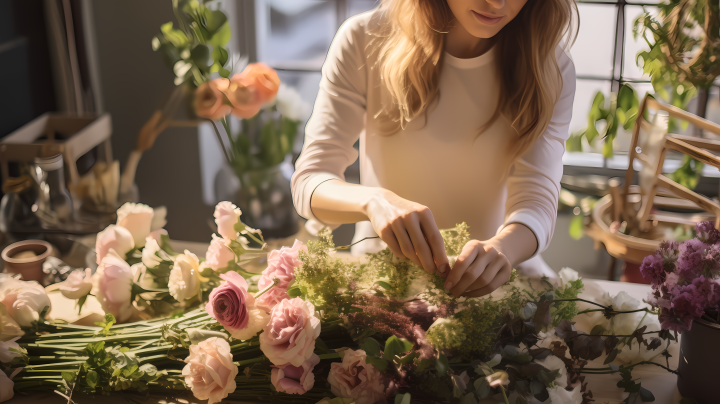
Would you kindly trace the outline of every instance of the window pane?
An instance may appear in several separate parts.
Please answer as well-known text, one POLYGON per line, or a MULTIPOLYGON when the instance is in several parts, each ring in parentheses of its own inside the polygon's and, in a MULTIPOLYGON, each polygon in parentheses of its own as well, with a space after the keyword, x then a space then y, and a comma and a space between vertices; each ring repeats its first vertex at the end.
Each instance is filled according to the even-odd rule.
POLYGON ((349 17, 372 9, 379 5, 379 0, 349 0, 348 5, 347 16, 349 17))
POLYGON ((337 28, 337 10, 335 1, 329 0, 258 0, 257 11, 258 59, 278 68, 295 68, 320 70, 330 44, 337 28))
POLYGON ((610 78, 612 70, 612 63, 615 33, 616 6, 612 5, 579 4, 578 9, 580 16, 580 27, 577 39, 571 50, 576 69, 576 75, 597 76, 610 78))
POLYGON ((648 45, 642 37, 638 37, 637 42, 633 36, 633 29, 635 20, 647 11, 652 15, 656 17, 658 9, 656 7, 626 6, 625 11, 626 20, 625 35, 625 45, 623 67, 623 77, 633 79, 644 79, 649 80, 649 76, 643 74, 643 69, 637 66, 636 59, 637 55, 640 51, 649 50, 648 45))
MULTIPOLYGON (((283 84, 296 90, 300 95, 303 101, 307 103, 308 111, 312 110, 318 93, 321 76, 320 72, 295 72, 279 71, 278 74, 283 84)), ((304 136, 304 128, 306 122, 302 122, 300 126, 301 129, 296 140, 294 150, 296 156, 300 151, 304 136)))

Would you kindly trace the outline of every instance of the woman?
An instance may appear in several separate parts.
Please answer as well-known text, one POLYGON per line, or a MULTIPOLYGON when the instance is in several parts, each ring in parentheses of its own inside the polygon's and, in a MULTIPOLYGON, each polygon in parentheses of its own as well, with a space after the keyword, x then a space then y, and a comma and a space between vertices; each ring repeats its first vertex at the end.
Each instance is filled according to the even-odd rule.
POLYGON ((408 258, 429 272, 439 271, 446 279, 445 288, 455 295, 483 296, 508 281, 512 268, 546 249, 554 230, 562 164, 575 89, 574 65, 561 46, 561 40, 570 33, 571 17, 576 11, 574 0, 383 0, 378 9, 348 19, 336 34, 325 62, 320 89, 292 181, 295 205, 301 216, 329 225, 357 222, 355 240, 378 234, 396 256, 408 258), (448 228, 467 221, 472 236, 451 269, 438 228, 448 228), (359 155, 353 146, 359 138, 361 186, 344 182, 344 171, 359 155))

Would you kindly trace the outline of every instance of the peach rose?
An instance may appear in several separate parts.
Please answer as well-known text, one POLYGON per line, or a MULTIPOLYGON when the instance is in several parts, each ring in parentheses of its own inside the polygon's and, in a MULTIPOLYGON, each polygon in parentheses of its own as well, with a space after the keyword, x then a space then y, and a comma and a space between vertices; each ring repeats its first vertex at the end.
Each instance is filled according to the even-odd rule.
POLYGON ((238 368, 234 363, 228 342, 221 338, 213 337, 189 347, 190 355, 184 360, 187 364, 182 371, 186 383, 197 399, 208 400, 208 404, 218 403, 236 389, 235 377, 238 373, 238 368))
POLYGON ((237 74, 229 79, 217 79, 217 86, 223 93, 231 106, 230 113, 238 117, 246 119, 251 118, 257 114, 263 105, 254 87, 249 87, 244 84, 247 80, 242 80, 242 74, 237 74))
POLYGON ((150 233, 154 210, 147 205, 143 204, 127 202, 120 207, 117 212, 117 225, 121 226, 129 230, 133 238, 135 247, 139 248, 145 245, 145 239, 150 233))
POLYGON ((237 81, 248 87, 254 88, 258 101, 262 104, 268 103, 274 99, 277 94, 281 81, 276 71, 270 67, 263 63, 252 63, 247 66, 242 73, 235 75, 233 79, 237 77, 237 81))
POLYGON ((320 362, 319 356, 313 354, 310 358, 304 362, 300 367, 289 364, 278 366, 274 366, 271 372, 271 381, 273 385, 278 392, 283 392, 289 394, 296 394, 300 395, 304 394, 311 389, 314 385, 315 378, 313 372, 314 367, 320 362))
POLYGON ((98 288, 97 297, 104 311, 113 315, 119 323, 127 321, 131 316, 133 312, 133 306, 131 300, 131 290, 133 282, 133 274, 130 265, 112 250, 102 261, 97 271, 98 280, 98 288))
POLYGON ((216 271, 226 268, 232 260, 233 263, 235 259, 235 253, 229 248, 230 240, 218 237, 213 234, 213 239, 207 251, 205 265, 216 271))
POLYGON ((59 285, 59 289, 63 295, 65 297, 69 299, 79 299, 89 294, 92 288, 92 272, 90 268, 84 269, 86 270, 77 269, 71 272, 69 276, 59 285))
POLYGON ((356 404, 370 404, 386 401, 385 394, 385 388, 381 380, 382 374, 373 366, 366 362, 366 352, 362 350, 348 350, 343 351, 343 359, 341 363, 335 362, 331 364, 331 369, 327 379, 331 386, 331 390, 334 395, 344 398, 354 398, 356 404))
POLYGON ((0 273, 0 302, 4 304, 8 314, 20 327, 27 327, 31 326, 33 322, 38 320, 41 312, 47 307, 49 313, 51 306, 51 302, 44 288, 37 281, 21 281, 0 273))
POLYGON ((225 96, 222 91, 218 88, 218 82, 215 80, 201 84, 195 91, 194 108, 197 115, 204 118, 215 120, 217 120, 230 113, 230 106, 225 104, 225 96))
POLYGON ((218 227, 218 232, 224 239, 233 240, 237 238, 237 231, 235 230, 235 226, 239 221, 242 213, 240 209, 230 202, 224 201, 217 204, 214 213, 215 221, 218 227))
POLYGON ((261 350, 275 366, 289 364, 299 367, 313 355, 316 340, 320 334, 321 328, 320 320, 314 314, 314 305, 299 298, 280 301, 273 309, 270 316, 270 321, 264 327, 259 339, 261 350))
POLYGON ((117 225, 109 225, 106 229, 98 233, 96 241, 96 261, 98 266, 111 249, 115 251, 122 259, 126 259, 126 254, 132 250, 135 246, 132 233, 124 227, 117 225))

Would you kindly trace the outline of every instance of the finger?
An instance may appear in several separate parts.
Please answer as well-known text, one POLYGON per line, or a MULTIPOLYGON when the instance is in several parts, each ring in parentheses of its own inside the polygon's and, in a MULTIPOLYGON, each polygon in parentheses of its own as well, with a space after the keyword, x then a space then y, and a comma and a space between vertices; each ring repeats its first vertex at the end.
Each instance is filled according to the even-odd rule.
POLYGON ((468 292, 464 294, 464 296, 471 297, 480 297, 491 293, 509 280, 512 271, 512 267, 508 261, 503 267, 493 280, 487 285, 479 289, 468 292))
POLYGON ((467 269, 477 257, 480 250, 480 244, 470 242, 465 245, 448 275, 444 286, 446 290, 450 290, 460 279, 467 269))
POLYGON ((396 220, 392 222, 392 227, 394 234, 405 257, 409 259, 418 266, 423 267, 415 252, 411 241, 406 229, 403 224, 402 220, 396 220))
POLYGON ((406 258, 402 251, 397 239, 391 227, 387 227, 382 231, 380 232, 380 236, 382 240, 386 243, 393 254, 401 258, 406 258))
POLYGON ((411 215, 405 219, 405 225, 414 247, 415 252, 422 264, 422 266, 427 273, 434 273, 438 270, 433 260, 433 257, 429 246, 421 229, 419 219, 416 215, 411 215))
POLYGON ((454 295, 457 297, 468 291, 470 286, 486 271, 488 266, 494 261, 498 254, 496 250, 492 249, 487 251, 481 248, 473 263, 457 283, 450 291, 454 295))
POLYGON ((447 273, 450 269, 449 262, 441 233, 438 229, 431 211, 429 209, 420 215, 420 226, 432 252, 433 259, 437 269, 442 273, 447 273))
POLYGON ((507 260, 502 254, 498 254, 494 260, 488 264, 486 268, 480 276, 467 288, 467 292, 482 288, 490 284, 490 283, 496 276, 507 262, 507 260))

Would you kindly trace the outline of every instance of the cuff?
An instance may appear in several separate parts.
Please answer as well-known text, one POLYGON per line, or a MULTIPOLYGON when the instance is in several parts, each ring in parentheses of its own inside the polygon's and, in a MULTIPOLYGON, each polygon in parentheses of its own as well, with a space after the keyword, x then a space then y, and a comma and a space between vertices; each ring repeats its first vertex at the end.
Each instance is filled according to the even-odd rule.
POLYGON ((537 249, 529 259, 538 255, 546 249, 548 241, 543 235, 545 234, 544 227, 540 221, 536 217, 530 209, 520 209, 510 214, 503 225, 499 228, 498 233, 504 228, 513 223, 519 223, 529 228, 535 236, 537 241, 537 249))

